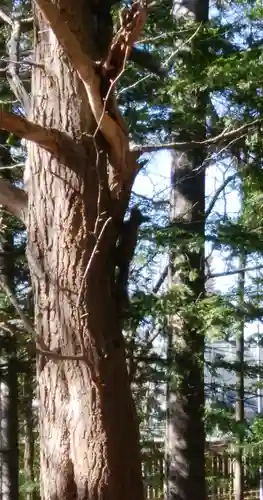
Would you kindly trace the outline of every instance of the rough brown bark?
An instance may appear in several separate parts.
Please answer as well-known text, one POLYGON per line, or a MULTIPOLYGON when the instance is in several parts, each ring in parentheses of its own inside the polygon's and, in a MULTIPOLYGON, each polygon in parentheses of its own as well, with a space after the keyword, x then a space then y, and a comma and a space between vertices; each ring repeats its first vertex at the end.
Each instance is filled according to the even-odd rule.
MULTIPOLYGON (((32 80, 32 120, 46 127, 52 127, 67 133, 79 146, 83 154, 64 154, 62 162, 36 145, 29 144, 26 183, 29 199, 28 222, 28 256, 35 301, 35 322, 37 333, 41 336, 48 348, 64 355, 84 354, 85 359, 80 361, 52 359, 41 355, 38 361, 38 372, 40 407, 41 495, 44 500, 70 499, 119 500, 123 498, 141 500, 143 496, 137 419, 128 379, 118 303, 115 297, 115 250, 128 199, 117 200, 110 196, 107 177, 106 142, 98 133, 96 137, 96 148, 90 136, 96 128, 84 87, 77 74, 37 7, 34 12, 35 24, 35 60, 44 62, 45 70, 34 66, 32 80)), ((86 0, 60 0, 59 9, 69 17, 71 29, 93 59, 97 55, 89 43, 87 32, 91 27, 86 0)))

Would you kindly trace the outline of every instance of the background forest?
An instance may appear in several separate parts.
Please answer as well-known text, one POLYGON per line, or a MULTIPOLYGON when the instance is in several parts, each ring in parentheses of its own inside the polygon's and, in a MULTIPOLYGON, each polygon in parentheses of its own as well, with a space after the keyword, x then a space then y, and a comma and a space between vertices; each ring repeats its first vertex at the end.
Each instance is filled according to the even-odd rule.
MULTIPOLYGON (((135 45, 138 51, 127 63, 116 85, 117 100, 128 127, 131 147, 140 152, 140 169, 133 187, 129 210, 140 209, 143 219, 139 229, 136 250, 129 268, 129 304, 123 327, 129 378, 139 418, 143 476, 146 497, 150 499, 190 500, 190 491, 174 464, 179 455, 187 466, 197 500, 207 498, 201 478, 206 477, 207 493, 214 498, 259 498, 261 483, 263 428, 262 412, 263 350, 262 322, 263 242, 263 131, 263 5, 257 0, 194 2, 191 8, 187 2, 160 0, 151 4, 142 35, 135 45)), ((39 402, 36 373, 36 351, 33 337, 34 296, 26 256, 27 237, 24 225, 9 209, 9 200, 13 195, 12 187, 21 189, 27 158, 27 141, 15 133, 3 130, 0 114, 0 371, 1 383, 0 412, 0 498, 6 499, 39 499, 39 457, 38 412, 39 402)), ((32 50, 33 26, 31 1, 2 0, 0 10, 0 110, 12 112, 21 117, 28 116, 29 101, 37 90, 31 88, 31 72, 36 65, 41 66, 45 61, 36 61, 32 50)), ((111 6, 115 27, 119 22, 119 13, 125 2, 116 2, 111 6)))

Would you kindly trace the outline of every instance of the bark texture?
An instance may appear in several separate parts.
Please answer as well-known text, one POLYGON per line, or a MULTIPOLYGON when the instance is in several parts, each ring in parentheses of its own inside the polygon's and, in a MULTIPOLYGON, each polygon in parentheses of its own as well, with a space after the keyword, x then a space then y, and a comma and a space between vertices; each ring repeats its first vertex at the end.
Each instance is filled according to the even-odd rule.
MULTIPOLYGON (((28 257, 35 299, 35 326, 38 334, 49 349, 65 356, 84 355, 81 361, 53 359, 40 355, 38 362, 38 372, 40 407, 41 491, 43 500, 91 499, 102 500, 143 499, 138 426, 126 368, 124 342, 121 329, 122 320, 115 291, 115 253, 129 197, 118 200, 111 196, 107 176, 107 143, 99 132, 94 140, 91 136, 96 128, 84 85, 39 9, 35 7, 34 16, 35 60, 44 63, 45 69, 33 67, 31 120, 47 128, 55 128, 65 133, 75 141, 76 150, 65 150, 59 159, 35 145, 29 143, 26 183, 29 198, 28 221, 28 257)), ((59 11, 68 17, 71 31, 93 60, 101 56, 96 45, 95 21, 92 17, 87 0, 59 0, 59 11)), ((105 33, 100 29, 100 38, 105 33)))
MULTIPOLYGON (((184 153, 174 152, 172 163, 171 221, 182 233, 181 244, 176 242, 171 252, 171 263, 169 273, 170 290, 178 286, 187 287, 187 291, 181 291, 184 295, 183 305, 178 314, 170 317, 168 354, 169 366, 169 378, 167 400, 167 437, 166 448, 167 470, 167 500, 206 500, 205 463, 204 400, 204 368, 203 364, 204 350, 204 336, 201 319, 195 314, 198 303, 204 297, 204 250, 205 198, 205 170, 202 166, 205 158, 203 148, 194 148, 184 153), (195 248, 193 242, 197 239, 195 248), (191 278, 193 271, 196 275, 191 278)), ((204 141, 205 137, 206 98, 204 94, 196 92, 193 96, 193 130, 181 130, 180 140, 204 141)), ((175 17, 189 19, 197 22, 208 20, 208 4, 206 0, 189 2, 183 1, 173 3, 173 13, 175 17)), ((198 36, 192 43, 192 55, 191 63, 202 49, 198 45, 198 36)))

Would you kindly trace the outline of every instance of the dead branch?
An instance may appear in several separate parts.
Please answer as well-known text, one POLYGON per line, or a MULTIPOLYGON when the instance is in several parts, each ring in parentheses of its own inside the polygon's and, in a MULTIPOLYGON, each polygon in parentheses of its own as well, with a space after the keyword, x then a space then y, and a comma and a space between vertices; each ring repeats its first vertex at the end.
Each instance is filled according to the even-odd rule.
POLYGON ((263 265, 261 264, 259 265, 249 267, 241 268, 223 272, 215 273, 209 273, 206 278, 208 280, 223 277, 229 276, 242 273, 251 272, 255 271, 256 270, 261 270, 263 267, 263 265))
POLYGON ((28 211, 27 195, 25 191, 13 185, 7 181, 0 178, 0 204, 6 208, 10 213, 18 218, 22 222, 26 225, 27 219, 27 209, 28 211))
POLYGON ((33 142, 64 162, 72 167, 76 164, 76 155, 80 157, 83 153, 81 147, 73 141, 71 137, 65 133, 52 128, 49 129, 35 123, 23 117, 4 111, 0 111, 0 129, 6 130, 20 137, 33 142))
POLYGON ((20 78, 19 77, 17 64, 19 60, 20 36, 21 35, 20 22, 16 20, 12 24, 12 29, 10 38, 7 45, 9 52, 10 62, 8 66, 7 73, 7 77, 10 87, 18 101, 21 103, 26 115, 28 115, 30 111, 30 99, 28 94, 20 78), (16 61, 14 63, 10 61, 16 61))
POLYGON ((133 46, 139 38, 147 19, 148 10, 140 0, 134 0, 130 8, 126 7, 121 13, 121 26, 113 38, 106 60, 103 65, 103 69, 111 75, 111 81, 116 79, 121 72, 123 71, 124 61, 129 58, 133 46))
POLYGON ((221 133, 214 137, 211 137, 203 141, 175 142, 168 143, 164 144, 148 145, 139 145, 134 147, 133 151, 141 154, 155 152, 166 149, 171 150, 175 149, 176 150, 186 151, 192 149, 211 145, 215 145, 221 141, 225 142, 227 140, 241 137, 243 132, 258 124, 262 123, 263 119, 261 117, 260 119, 256 119, 239 127, 239 128, 229 131, 228 132, 228 128, 224 129, 221 133))

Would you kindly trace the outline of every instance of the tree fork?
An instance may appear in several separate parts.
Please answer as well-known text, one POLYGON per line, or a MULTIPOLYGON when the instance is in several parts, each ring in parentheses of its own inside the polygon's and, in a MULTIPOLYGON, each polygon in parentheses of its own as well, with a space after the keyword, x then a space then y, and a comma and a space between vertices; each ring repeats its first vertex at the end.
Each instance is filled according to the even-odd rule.
MULTIPOLYGON (((5 128, 18 126, 20 135, 35 143, 28 143, 28 156, 26 168, 26 188, 28 196, 28 211, 25 219, 28 235, 27 252, 35 304, 35 331, 50 351, 61 353, 61 358, 38 356, 38 373, 40 408, 41 493, 42 500, 95 499, 102 500, 143 499, 143 487, 141 471, 138 424, 128 376, 118 303, 114 293, 115 250, 120 235, 119 228, 128 204, 131 183, 136 174, 136 154, 126 155, 125 173, 120 171, 121 197, 112 196, 107 167, 109 149, 104 142, 108 140, 114 154, 115 140, 101 111, 100 95, 96 94, 99 82, 91 66, 85 67, 81 63, 96 60, 101 56, 92 36, 94 24, 86 0, 63 0, 58 3, 40 0, 34 6, 34 60, 44 62, 44 67, 33 66, 30 120, 16 119, 2 113, 1 120, 9 123, 5 128), (113 221, 106 228, 99 244, 100 229, 107 220, 113 221), (69 21, 64 34, 60 15, 69 21), (71 48, 67 44, 65 34, 73 35, 71 48), (83 354, 85 358, 77 361, 69 358, 83 354), (86 50, 83 58, 83 46, 86 50)), ((121 135, 121 130, 119 135, 128 153, 128 138, 121 135)))

